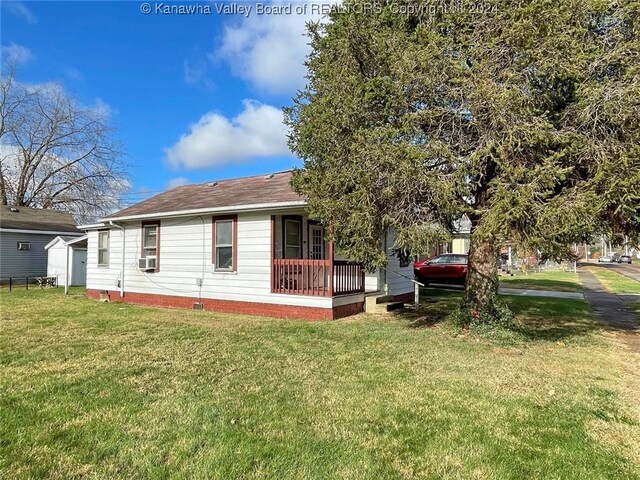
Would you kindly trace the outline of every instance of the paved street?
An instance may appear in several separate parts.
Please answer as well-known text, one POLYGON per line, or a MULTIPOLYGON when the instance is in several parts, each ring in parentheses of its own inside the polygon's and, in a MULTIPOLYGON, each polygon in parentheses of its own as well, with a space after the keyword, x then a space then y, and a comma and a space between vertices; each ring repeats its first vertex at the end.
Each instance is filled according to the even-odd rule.
POLYGON ((586 265, 613 270, 618 273, 632 279, 640 282, 640 260, 636 260, 637 263, 628 264, 608 263, 578 263, 581 265, 586 266, 586 265))

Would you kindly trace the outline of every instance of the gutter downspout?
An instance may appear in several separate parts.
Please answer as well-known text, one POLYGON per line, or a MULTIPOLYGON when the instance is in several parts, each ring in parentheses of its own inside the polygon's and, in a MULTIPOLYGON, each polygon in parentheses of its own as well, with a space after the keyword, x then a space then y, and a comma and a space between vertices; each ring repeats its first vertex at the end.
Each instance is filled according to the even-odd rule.
POLYGON ((65 265, 65 275, 64 290, 64 294, 67 295, 70 281, 69 283, 69 278, 70 270, 69 265, 70 259, 69 255, 70 251, 70 247, 69 245, 65 245, 66 252, 65 265))
POLYGON ((121 264, 120 285, 120 297, 123 298, 124 296, 124 286, 125 264, 125 228, 118 224, 113 221, 109 221, 109 224, 121 230, 122 234, 121 264))

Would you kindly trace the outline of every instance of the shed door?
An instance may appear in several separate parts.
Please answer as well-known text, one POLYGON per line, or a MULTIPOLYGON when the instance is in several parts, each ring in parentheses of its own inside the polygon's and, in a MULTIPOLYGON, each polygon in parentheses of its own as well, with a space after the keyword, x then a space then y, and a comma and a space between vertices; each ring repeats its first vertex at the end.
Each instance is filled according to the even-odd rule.
POLYGON ((72 269, 71 280, 70 284, 78 286, 81 285, 86 285, 86 265, 87 253, 86 249, 72 249, 72 269))

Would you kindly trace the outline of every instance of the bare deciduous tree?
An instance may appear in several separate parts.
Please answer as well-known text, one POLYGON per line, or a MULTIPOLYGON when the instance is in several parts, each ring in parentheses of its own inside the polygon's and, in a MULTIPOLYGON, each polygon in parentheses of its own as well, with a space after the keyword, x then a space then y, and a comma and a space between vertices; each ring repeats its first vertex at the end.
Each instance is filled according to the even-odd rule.
POLYGON ((109 114, 104 108, 83 106, 66 92, 59 84, 49 83, 32 86, 16 81, 14 65, 7 65, 0 84, 0 203, 10 205, 69 210, 80 221, 92 220, 119 207, 119 199, 128 188, 121 148, 109 122, 109 114))

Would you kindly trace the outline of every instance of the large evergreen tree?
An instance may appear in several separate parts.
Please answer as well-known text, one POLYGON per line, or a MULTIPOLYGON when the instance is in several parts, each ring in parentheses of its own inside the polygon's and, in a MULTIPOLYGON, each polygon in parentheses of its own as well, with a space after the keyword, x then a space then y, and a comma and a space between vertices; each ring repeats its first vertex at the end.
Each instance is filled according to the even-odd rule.
POLYGON ((294 187, 309 198, 310 214, 326 222, 336 243, 349 255, 373 266, 383 261, 379 238, 387 226, 398 230, 397 248, 414 251, 422 251, 430 240, 450 234, 457 219, 466 214, 472 223, 469 269, 464 303, 469 310, 486 311, 494 303, 498 285, 496 259, 501 243, 508 239, 560 256, 569 242, 585 234, 611 226, 637 232, 640 216, 640 2, 634 0, 614 2, 598 0, 497 0, 429 3, 406 1, 375 2, 373 8, 361 8, 371 2, 348 1, 324 22, 309 25, 312 52, 308 59, 308 84, 286 111, 292 149, 305 161, 294 179, 294 187))

